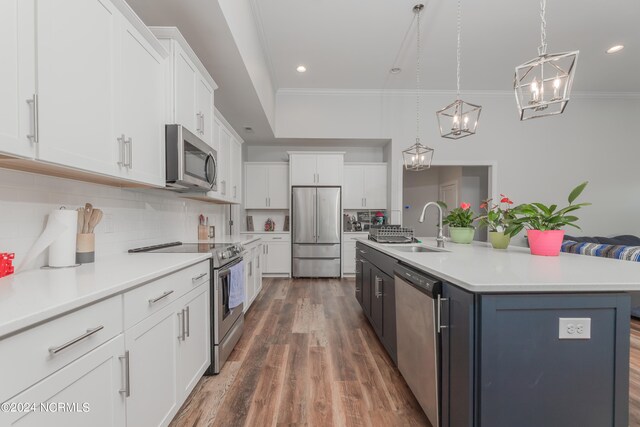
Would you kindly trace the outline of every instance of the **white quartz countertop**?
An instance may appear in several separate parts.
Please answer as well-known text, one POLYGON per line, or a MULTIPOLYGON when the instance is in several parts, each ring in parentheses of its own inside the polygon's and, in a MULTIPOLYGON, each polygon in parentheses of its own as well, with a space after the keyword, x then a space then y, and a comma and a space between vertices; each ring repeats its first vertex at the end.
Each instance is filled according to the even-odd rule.
MULTIPOLYGON (((495 250, 487 243, 459 244, 446 241, 444 252, 410 253, 398 250, 399 245, 381 244, 364 239, 357 240, 419 270, 440 278, 469 291, 482 293, 593 292, 640 291, 640 263, 582 255, 562 253, 557 257, 532 256, 527 248, 511 246, 506 250, 495 250)), ((419 238, 424 246, 436 248, 435 238, 419 238)))
POLYGON ((290 231, 244 231, 239 233, 242 235, 251 235, 255 234, 260 235, 269 234, 273 235, 274 234, 276 235, 281 234, 286 235, 290 234, 290 231))
POLYGON ((26 271, 0 279, 0 339, 6 336, 63 314, 129 290, 143 284, 210 258, 211 254, 138 253, 116 255, 99 259, 94 263, 66 269, 39 269, 26 271))

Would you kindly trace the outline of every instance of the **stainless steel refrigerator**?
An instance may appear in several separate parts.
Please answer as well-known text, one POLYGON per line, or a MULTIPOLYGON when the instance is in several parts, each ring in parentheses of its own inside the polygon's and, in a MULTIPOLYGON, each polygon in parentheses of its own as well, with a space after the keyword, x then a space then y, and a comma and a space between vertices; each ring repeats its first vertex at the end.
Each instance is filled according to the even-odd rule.
POLYGON ((341 205, 341 187, 292 187, 292 277, 340 277, 341 269, 341 222, 342 218, 341 205))

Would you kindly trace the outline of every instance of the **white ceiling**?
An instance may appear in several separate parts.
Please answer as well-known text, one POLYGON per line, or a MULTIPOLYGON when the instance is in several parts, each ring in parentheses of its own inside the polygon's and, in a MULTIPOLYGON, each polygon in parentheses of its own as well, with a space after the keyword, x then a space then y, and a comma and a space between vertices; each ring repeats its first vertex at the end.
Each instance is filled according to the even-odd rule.
MULTIPOLYGON (((257 25, 275 89, 345 90, 354 89, 390 90, 415 88, 415 29, 412 8, 418 0, 236 0, 251 2, 254 16, 246 18, 249 24, 257 25), (401 74, 391 75, 388 70, 396 65, 402 68, 401 74), (309 70, 302 75, 295 70, 302 63, 309 70)), ((549 53, 580 49, 574 89, 586 92, 640 92, 640 0, 548 0, 547 11, 549 53), (627 47, 618 55, 606 55, 603 50, 620 42, 627 47)), ((177 26, 220 86, 215 95, 216 106, 246 142, 278 144, 248 72, 218 0, 127 0, 147 25, 177 26), (252 126, 254 133, 244 132, 243 126, 252 126)), ((462 45, 462 91, 511 90, 514 67, 536 56, 539 42, 539 2, 535 0, 463 0, 462 45)), ((424 0, 421 88, 427 90, 455 90, 456 0, 424 0)))
MULTIPOLYGON (((252 0, 264 37, 264 44, 271 63, 275 86, 279 88, 382 89, 411 89, 415 87, 415 31, 412 8, 417 0, 252 0), (395 65, 404 70, 398 75, 390 75, 388 71, 395 65), (298 64, 304 64, 308 70, 304 75, 295 71, 298 64), (408 29, 409 33, 404 45, 403 40, 408 29)), ((640 92, 640 2, 636 0, 547 0, 547 26, 549 53, 580 49, 575 85, 577 91, 640 92), (603 50, 620 42, 627 47, 618 55, 606 55, 603 50)), ((483 90, 511 90, 515 66, 536 56, 540 37, 539 0, 496 0, 462 1, 462 89, 483 90)), ((455 90, 456 0, 426 0, 422 20, 423 35, 421 87, 428 90, 455 90)))

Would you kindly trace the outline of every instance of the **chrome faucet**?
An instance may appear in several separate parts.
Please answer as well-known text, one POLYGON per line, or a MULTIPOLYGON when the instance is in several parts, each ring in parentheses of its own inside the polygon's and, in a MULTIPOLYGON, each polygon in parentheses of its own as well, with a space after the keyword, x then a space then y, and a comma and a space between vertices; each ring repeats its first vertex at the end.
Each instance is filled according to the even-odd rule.
POLYGON ((435 202, 429 202, 424 205, 419 221, 420 223, 424 222, 426 210, 429 206, 436 206, 439 212, 438 219, 438 234, 436 240, 438 248, 444 248, 443 224, 443 213, 442 208, 439 203, 435 202))

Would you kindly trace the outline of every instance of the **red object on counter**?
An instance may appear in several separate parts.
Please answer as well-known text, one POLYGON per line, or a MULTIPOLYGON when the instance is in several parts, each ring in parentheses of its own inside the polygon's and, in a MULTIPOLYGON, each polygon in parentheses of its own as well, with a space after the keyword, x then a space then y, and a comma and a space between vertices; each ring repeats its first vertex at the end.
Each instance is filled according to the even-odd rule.
POLYGON ((0 253, 0 278, 14 273, 14 267, 12 264, 15 257, 15 253, 0 253))

